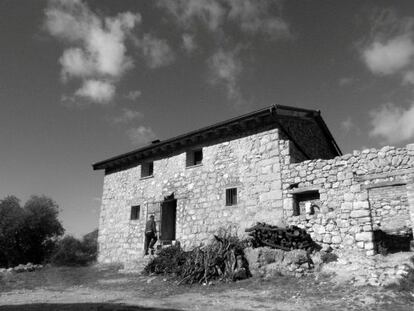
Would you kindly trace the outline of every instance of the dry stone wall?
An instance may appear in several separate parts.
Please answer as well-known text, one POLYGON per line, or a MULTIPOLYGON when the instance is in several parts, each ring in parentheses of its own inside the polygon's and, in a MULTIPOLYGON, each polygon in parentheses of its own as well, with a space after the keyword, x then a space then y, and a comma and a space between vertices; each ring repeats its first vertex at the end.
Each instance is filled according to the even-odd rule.
POLYGON ((285 161, 291 163, 283 167, 282 172, 284 207, 284 216, 288 224, 294 224, 307 229, 316 241, 326 247, 341 248, 355 248, 366 251, 369 255, 374 254, 373 230, 380 228, 384 224, 389 225, 395 223, 395 219, 406 219, 406 225, 414 224, 412 180, 414 175, 414 145, 409 145, 405 148, 385 147, 379 150, 373 149, 368 149, 328 160, 312 160, 294 164, 291 158, 285 161), (301 211, 299 215, 295 215, 297 200, 303 194, 319 195, 319 201, 306 212, 301 211))
POLYGON ((411 227, 411 221, 409 216, 408 205, 407 189, 406 185, 396 185, 394 186, 388 186, 377 188, 368 189, 368 195, 370 203, 372 218, 374 229, 391 230, 401 228, 402 226, 411 227))
POLYGON ((99 262, 126 262, 142 255, 144 238, 143 233, 148 209, 150 210, 172 192, 177 200, 176 237, 184 247, 191 247, 208 241, 216 231, 222 228, 228 228, 242 234, 245 228, 251 226, 258 221, 265 221, 281 225, 283 220, 283 206, 280 175, 281 165, 279 155, 289 156, 289 144, 279 140, 278 129, 272 130, 203 147, 203 160, 201 165, 186 168, 186 152, 180 154, 154 161, 154 177, 140 179, 141 165, 105 175, 99 229, 99 262), (225 188, 237 187, 237 205, 225 207, 225 188), (130 210, 132 205, 139 205, 141 209, 140 218, 136 220, 130 220, 130 210))

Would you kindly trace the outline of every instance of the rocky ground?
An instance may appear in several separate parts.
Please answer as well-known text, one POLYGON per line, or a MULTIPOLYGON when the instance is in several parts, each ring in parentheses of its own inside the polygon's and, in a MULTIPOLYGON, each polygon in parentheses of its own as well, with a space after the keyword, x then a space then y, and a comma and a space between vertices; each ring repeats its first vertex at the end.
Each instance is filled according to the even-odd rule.
MULTIPOLYGON (((345 278, 339 274, 334 275, 329 270, 318 272, 297 278, 293 276, 274 275, 270 277, 256 277, 233 283, 204 286, 177 286, 173 280, 162 276, 147 276, 131 273, 122 273, 115 267, 96 266, 85 268, 60 268, 46 267, 38 271, 19 273, 3 273, 0 279, 0 310, 27 310, 31 311, 50 310, 101 310, 238 310, 351 310, 414 310, 414 281, 386 287, 368 285, 369 282, 356 286, 352 277, 345 278)), ((331 266, 332 270, 350 267, 358 263, 350 263, 336 262, 331 266)))

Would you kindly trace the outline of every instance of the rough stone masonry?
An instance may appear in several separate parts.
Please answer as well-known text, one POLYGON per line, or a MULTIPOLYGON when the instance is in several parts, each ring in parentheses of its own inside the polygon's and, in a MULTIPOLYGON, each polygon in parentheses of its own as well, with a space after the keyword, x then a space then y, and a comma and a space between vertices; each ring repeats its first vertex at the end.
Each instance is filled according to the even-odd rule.
POLYGON ((294 224, 307 229, 313 239, 323 245, 335 248, 349 247, 365 250, 369 256, 374 254, 374 230, 390 230, 405 227, 413 227, 414 221, 414 189, 413 185, 414 169, 414 143, 403 148, 385 147, 379 150, 373 149, 358 151, 328 160, 314 160, 291 164, 284 167, 282 171, 284 205, 284 215, 287 223, 294 224), (295 198, 306 192, 310 193, 317 192, 319 197, 315 201, 315 213, 300 213, 294 216, 295 198))
POLYGON ((99 262, 129 262, 142 255, 144 239, 144 228, 148 215, 154 213, 158 222, 158 227, 163 230, 161 207, 166 198, 175 198, 174 236, 186 249, 209 241, 214 233, 223 229, 243 236, 245 229, 260 221, 282 226, 293 224, 305 228, 318 243, 335 248, 352 248, 364 251, 369 255, 374 253, 373 230, 380 228, 392 228, 403 225, 414 226, 414 144, 403 148, 385 147, 379 150, 369 149, 342 156, 318 112, 281 106, 256 112, 162 142, 158 142, 130 153, 109 159, 93 165, 95 169, 105 169, 103 193, 99 229, 99 262), (194 165, 188 165, 189 156, 195 149, 202 154, 202 159, 194 165), (142 175, 143 169, 149 162, 152 166, 152 172, 147 176, 142 175), (228 193, 235 197, 229 201, 228 193), (238 189, 229 193, 228 189, 238 189))

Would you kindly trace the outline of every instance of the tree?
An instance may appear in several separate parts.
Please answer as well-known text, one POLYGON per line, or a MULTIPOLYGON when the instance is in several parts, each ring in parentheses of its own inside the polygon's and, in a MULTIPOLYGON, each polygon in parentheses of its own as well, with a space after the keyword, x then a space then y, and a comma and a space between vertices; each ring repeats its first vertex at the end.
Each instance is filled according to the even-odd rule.
POLYGON ((65 232, 58 218, 58 205, 51 199, 45 196, 32 196, 26 203, 22 209, 19 199, 14 196, 9 196, 0 201, 0 266, 13 266, 18 264, 27 262, 42 263, 51 252, 58 237, 65 232))
POLYGON ((59 207, 52 199, 45 196, 32 196, 26 203, 24 207, 26 214, 24 225, 25 234, 23 236, 26 243, 25 256, 26 260, 35 263, 40 263, 53 252, 54 243, 57 238, 63 234, 64 230, 58 218, 59 207))
POLYGON ((16 264, 21 261, 23 255, 22 246, 20 243, 20 235, 22 230, 25 214, 24 210, 20 207, 20 200, 14 196, 8 196, 0 201, 0 266, 10 266, 16 264))

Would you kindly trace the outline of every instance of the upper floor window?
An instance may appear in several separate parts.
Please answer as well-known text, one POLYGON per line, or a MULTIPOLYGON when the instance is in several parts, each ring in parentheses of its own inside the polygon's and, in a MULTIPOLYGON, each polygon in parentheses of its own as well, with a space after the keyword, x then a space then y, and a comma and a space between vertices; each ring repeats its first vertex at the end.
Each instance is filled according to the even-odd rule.
POLYGON ((140 206, 138 205, 136 206, 131 206, 131 212, 130 219, 133 220, 138 220, 140 217, 140 206))
POLYGON ((141 178, 146 177, 153 176, 153 162, 146 162, 141 164, 141 178))
POLYGON ((193 150, 187 151, 186 165, 187 167, 197 165, 202 164, 203 156, 203 154, 202 149, 196 149, 198 150, 193 150))
POLYGON ((238 205, 237 204, 237 188, 228 188, 230 189, 226 189, 226 206, 238 205))

